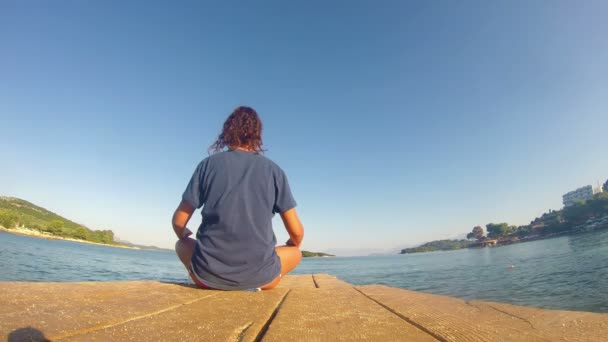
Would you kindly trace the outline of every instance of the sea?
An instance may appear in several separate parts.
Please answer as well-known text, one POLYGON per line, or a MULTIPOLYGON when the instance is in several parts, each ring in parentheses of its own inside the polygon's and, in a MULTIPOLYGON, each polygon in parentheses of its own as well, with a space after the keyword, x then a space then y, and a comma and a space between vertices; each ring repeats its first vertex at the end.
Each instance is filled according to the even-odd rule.
MULTIPOLYGON (((608 230, 603 230, 503 246, 440 252, 397 255, 359 257, 305 258, 292 274, 328 273, 355 285, 378 284, 430 293, 454 296, 468 300, 475 299, 554 309, 600 312, 608 313, 608 230)), ((0 281, 68 282, 146 280, 182 283, 190 283, 187 273, 172 251, 160 251, 124 249, 59 240, 48 240, 0 232, 0 281)))

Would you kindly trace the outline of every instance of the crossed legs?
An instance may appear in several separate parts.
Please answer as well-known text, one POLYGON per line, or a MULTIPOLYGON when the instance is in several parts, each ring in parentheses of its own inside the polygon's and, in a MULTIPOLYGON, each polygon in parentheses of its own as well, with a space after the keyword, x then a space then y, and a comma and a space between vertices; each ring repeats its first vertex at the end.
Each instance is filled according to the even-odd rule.
MULTIPOLYGON (((273 280, 273 281, 261 287, 264 290, 271 289, 278 285, 282 277, 294 269, 300 263, 302 256, 300 249, 294 246, 277 246, 275 250, 281 261, 281 275, 273 280)), ((188 271, 191 277, 196 284, 199 282, 191 272, 190 267, 191 259, 195 249, 196 244, 196 240, 189 238, 185 238, 176 242, 175 248, 177 255, 188 271)))

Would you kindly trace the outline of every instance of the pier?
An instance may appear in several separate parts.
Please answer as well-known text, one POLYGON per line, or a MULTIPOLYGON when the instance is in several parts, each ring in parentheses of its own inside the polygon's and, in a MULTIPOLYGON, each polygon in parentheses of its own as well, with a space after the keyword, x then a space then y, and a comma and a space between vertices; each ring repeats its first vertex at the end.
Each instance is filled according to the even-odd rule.
POLYGON ((274 290, 257 292, 234 292, 197 289, 192 285, 145 281, 62 283, 0 282, 0 336, 8 341, 215 341, 530 341, 608 341, 608 314, 542 309, 476 300, 468 301, 446 296, 430 294, 378 285, 354 286, 327 274, 287 276, 274 290))

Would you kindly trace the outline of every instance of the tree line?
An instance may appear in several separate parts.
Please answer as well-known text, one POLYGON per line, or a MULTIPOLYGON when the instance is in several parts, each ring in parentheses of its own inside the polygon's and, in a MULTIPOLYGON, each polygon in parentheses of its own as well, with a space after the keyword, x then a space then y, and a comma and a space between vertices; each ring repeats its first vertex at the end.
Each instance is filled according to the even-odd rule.
POLYGON ((7 229, 13 229, 19 227, 24 227, 42 232, 49 233, 55 236, 78 239, 93 242, 108 244, 115 244, 114 238, 114 234, 112 230, 92 230, 82 226, 71 227, 67 226, 63 220, 57 219, 51 221, 44 225, 38 224, 28 224, 20 219, 19 215, 13 212, 2 211, 0 214, 0 226, 1 226, 7 229))
MULTIPOLYGON (((484 241, 490 239, 496 239, 501 243, 509 243, 534 238, 539 238, 579 231, 585 229, 596 220, 604 218, 608 219, 608 179, 602 186, 603 191, 585 201, 581 201, 560 210, 551 210, 536 218, 527 225, 515 226, 505 222, 499 223, 489 223, 485 225, 485 232, 482 226, 475 226, 466 236, 467 240, 442 240, 432 241, 416 247, 402 249, 400 254, 448 250, 452 250, 479 246, 484 241)), ((603 221, 600 226, 608 226, 608 221, 603 221)))
POLYGON ((560 210, 552 210, 536 218, 527 225, 518 226, 510 225, 507 223, 490 223, 486 225, 486 230, 487 234, 484 234, 483 228, 479 226, 474 227, 472 231, 467 234, 467 239, 482 241, 483 239, 516 240, 537 237, 550 236, 585 229, 587 224, 591 224, 594 221, 608 216, 608 181, 604 185, 605 191, 594 195, 593 197, 587 200, 577 202, 560 210))
POLYGON ((9 229, 21 227, 48 233, 56 236, 77 239, 106 244, 116 244, 112 230, 92 230, 62 217, 43 208, 26 201, 14 198, 0 197, 0 226, 9 229))
POLYGON ((432 241, 424 244, 417 247, 410 248, 406 248, 401 250, 401 254, 416 253, 438 251, 453 250, 465 248, 469 247, 471 244, 471 242, 466 240, 451 240, 447 239, 443 240, 432 241))

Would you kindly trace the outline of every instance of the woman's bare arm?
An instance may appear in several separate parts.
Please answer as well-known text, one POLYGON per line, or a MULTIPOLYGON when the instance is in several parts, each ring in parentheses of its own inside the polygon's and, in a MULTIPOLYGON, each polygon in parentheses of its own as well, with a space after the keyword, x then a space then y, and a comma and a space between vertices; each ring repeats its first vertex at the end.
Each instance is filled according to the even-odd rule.
POLYGON ((195 209, 192 205, 186 201, 182 200, 178 207, 175 211, 172 219, 172 223, 174 231, 178 238, 179 239, 185 238, 192 234, 192 233, 186 226, 192 215, 195 209))
POLYGON ((290 237, 291 238, 287 241, 287 245, 291 245, 299 248, 303 240, 304 234, 304 229, 302 224, 298 216, 295 207, 280 214, 285 227, 290 237))

